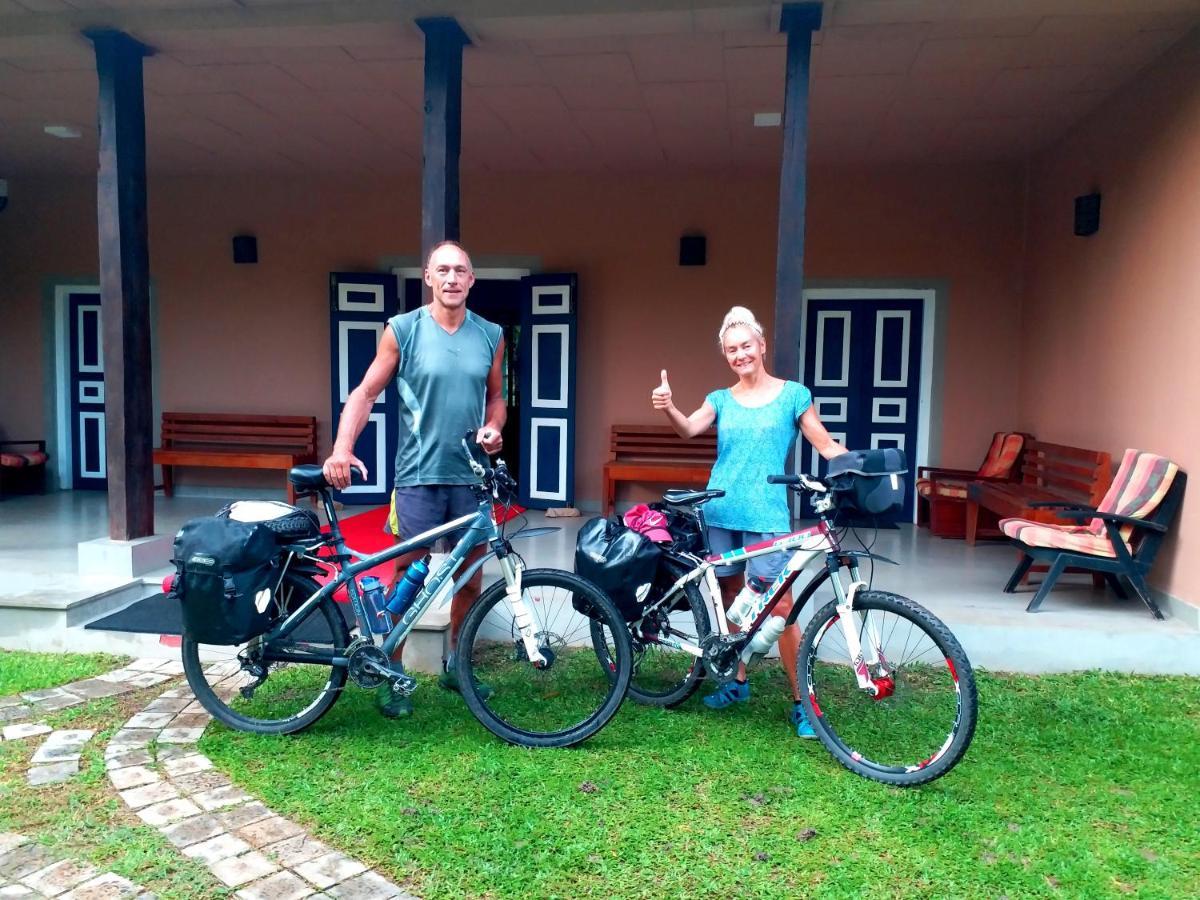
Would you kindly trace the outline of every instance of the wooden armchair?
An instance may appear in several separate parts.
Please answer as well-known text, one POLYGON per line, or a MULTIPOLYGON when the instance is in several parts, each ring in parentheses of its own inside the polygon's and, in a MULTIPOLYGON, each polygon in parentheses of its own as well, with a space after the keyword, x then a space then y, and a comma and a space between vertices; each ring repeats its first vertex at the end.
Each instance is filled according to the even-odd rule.
POLYGON ((928 525, 932 534, 940 537, 962 539, 965 534, 965 512, 968 482, 977 481, 1012 481, 1020 471, 1019 461, 1028 435, 1017 432, 995 432, 984 462, 976 471, 969 470, 929 467, 919 467, 916 485, 917 499, 917 525, 928 525))
POLYGON ((999 527, 1021 549, 1022 557, 1004 589, 1012 594, 1036 560, 1050 567, 1026 611, 1036 611, 1067 567, 1100 573, 1121 599, 1128 599, 1122 581, 1145 603, 1157 619, 1164 618, 1148 588, 1146 579, 1169 525, 1179 507, 1186 482, 1186 474, 1167 458, 1132 449, 1126 451, 1113 483, 1097 508, 1066 503, 1040 502, 1032 506, 1054 508, 1057 516, 1088 524, 1056 525, 1019 518, 1003 519, 999 527))

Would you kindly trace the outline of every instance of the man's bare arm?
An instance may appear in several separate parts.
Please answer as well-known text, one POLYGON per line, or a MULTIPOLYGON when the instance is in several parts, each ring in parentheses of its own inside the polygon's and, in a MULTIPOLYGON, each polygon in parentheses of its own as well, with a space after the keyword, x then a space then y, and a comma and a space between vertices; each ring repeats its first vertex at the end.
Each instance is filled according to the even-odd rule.
POLYGON ((378 346, 376 356, 360 383, 349 395, 343 408, 332 453, 322 466, 327 482, 340 490, 349 486, 351 469, 357 469, 365 479, 368 473, 365 465, 353 453, 354 444, 365 426, 371 410, 379 396, 395 376, 400 360, 399 348, 391 328, 386 328, 378 346))

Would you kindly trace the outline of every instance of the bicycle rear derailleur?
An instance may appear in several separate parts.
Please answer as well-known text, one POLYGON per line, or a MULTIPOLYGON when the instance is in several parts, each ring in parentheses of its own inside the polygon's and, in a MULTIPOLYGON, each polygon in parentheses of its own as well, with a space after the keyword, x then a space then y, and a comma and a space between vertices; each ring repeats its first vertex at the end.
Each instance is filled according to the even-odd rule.
POLYGON ((387 681, 391 682, 394 691, 408 696, 417 688, 417 682, 400 669, 400 664, 392 662, 382 650, 369 641, 359 639, 352 643, 348 649, 348 672, 352 680, 361 688, 372 689, 387 681))
POLYGON ((743 647, 746 641, 746 636, 741 634, 731 634, 727 635, 713 634, 700 641, 704 661, 708 672, 717 680, 727 680, 735 675, 743 647))

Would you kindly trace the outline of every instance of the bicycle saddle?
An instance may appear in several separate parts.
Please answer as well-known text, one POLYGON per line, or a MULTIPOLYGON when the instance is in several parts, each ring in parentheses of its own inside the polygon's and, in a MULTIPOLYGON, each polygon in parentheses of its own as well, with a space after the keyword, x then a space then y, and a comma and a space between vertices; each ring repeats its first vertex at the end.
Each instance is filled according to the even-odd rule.
POLYGON ((328 487, 321 465, 313 464, 307 464, 294 467, 289 470, 288 478, 291 483, 298 488, 307 489, 318 489, 328 487))
POLYGON ((692 506, 706 501, 725 496, 725 490, 705 490, 693 491, 676 489, 665 492, 663 498, 666 503, 678 506, 692 506))

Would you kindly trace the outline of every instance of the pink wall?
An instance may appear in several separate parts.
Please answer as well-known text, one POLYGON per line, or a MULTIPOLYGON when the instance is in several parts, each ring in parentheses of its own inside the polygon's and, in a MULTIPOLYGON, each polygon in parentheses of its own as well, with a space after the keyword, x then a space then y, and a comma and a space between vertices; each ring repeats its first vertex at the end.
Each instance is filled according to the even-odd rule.
MULTIPOLYGON (((770 330, 772 318, 777 190, 775 179, 466 178, 463 191, 464 241, 476 256, 537 255, 546 269, 579 272, 580 326, 578 496, 597 500, 610 423, 658 420, 647 397, 665 366, 683 405, 698 404, 706 392, 731 380, 714 344, 722 313, 735 303, 751 306, 770 330), (676 265, 678 235, 692 228, 708 234, 709 262, 703 269, 676 265)), ((158 304, 159 398, 163 409, 317 414, 329 444, 327 276, 331 270, 375 269, 382 257, 412 254, 418 239, 416 182, 158 178, 151 181, 151 259, 158 304), (259 236, 259 265, 232 265, 229 237, 244 229, 259 236)), ((808 268, 812 278, 938 282, 948 287, 948 328, 943 383, 946 427, 941 462, 976 464, 992 431, 1017 420, 1016 395, 997 385, 996 372, 1008 372, 1019 344, 1017 306, 1023 174, 1014 167, 977 167, 960 169, 818 170, 810 176, 808 268)), ((93 185, 82 180, 61 182, 12 180, 10 208, 0 218, 0 275, 7 321, 0 342, 7 377, 0 379, 0 427, 10 434, 43 432, 41 290, 50 275, 92 275, 96 242, 93 185)), ((180 483, 264 484, 260 474, 194 470, 181 473, 180 483)))
MULTIPOLYGON (((1200 472, 1200 418, 1196 415, 1200 368, 1196 363, 1200 325, 1200 35, 1195 33, 1158 65, 1093 114, 1064 141, 1037 160, 1031 171, 1026 290, 1022 323, 1024 345, 1020 399, 1023 426, 1041 437, 1118 453, 1131 446, 1167 455, 1195 476, 1200 472), (1072 236, 1073 197, 1098 189, 1103 196, 1100 232, 1086 239, 1072 236)), ((1160 556, 1152 582, 1175 596, 1200 606, 1200 506, 1192 496, 1185 501, 1179 525, 1160 556)))

